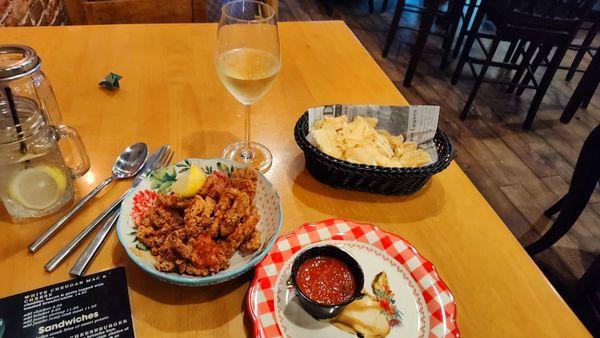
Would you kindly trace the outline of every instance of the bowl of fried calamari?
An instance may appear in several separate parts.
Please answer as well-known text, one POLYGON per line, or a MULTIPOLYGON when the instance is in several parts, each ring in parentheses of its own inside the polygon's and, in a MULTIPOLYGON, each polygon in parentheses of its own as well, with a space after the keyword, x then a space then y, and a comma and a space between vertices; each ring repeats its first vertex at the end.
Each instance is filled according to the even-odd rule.
POLYGON ((129 194, 123 202, 117 227, 118 238, 130 258, 146 272, 166 282, 189 286, 200 286, 220 283, 235 278, 255 266, 271 248, 280 231, 282 223, 282 212, 278 193, 263 175, 254 170, 225 159, 187 159, 154 172, 129 194))

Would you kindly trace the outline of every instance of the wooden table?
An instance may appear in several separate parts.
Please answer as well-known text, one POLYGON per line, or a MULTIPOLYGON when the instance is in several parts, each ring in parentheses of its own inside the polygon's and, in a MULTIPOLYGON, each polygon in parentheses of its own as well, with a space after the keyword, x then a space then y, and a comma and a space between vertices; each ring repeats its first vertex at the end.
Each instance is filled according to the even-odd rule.
MULTIPOLYGON (((588 333, 460 168, 454 162, 447 170, 433 178, 421 192, 409 197, 382 196, 334 189, 319 183, 304 170, 304 158, 293 138, 293 126, 301 113, 311 106, 333 103, 407 104, 405 100, 343 22, 314 22, 310 23, 284 23, 280 25, 283 67, 275 86, 253 109, 253 138, 269 146, 274 153, 274 164, 267 175, 281 194, 284 213, 284 233, 305 222, 337 217, 372 223, 405 238, 436 265, 441 276, 453 292, 458 306, 458 323, 463 337, 589 337, 588 333)), ((216 26, 209 24, 81 26, 42 28, 2 28, 2 43, 24 43, 32 46, 42 57, 44 70, 52 82, 66 123, 76 128, 84 138, 92 163, 91 171, 77 182, 78 196, 86 193, 109 173, 114 157, 130 143, 143 140, 153 149, 165 143, 174 145, 177 160, 188 157, 217 157, 224 146, 241 137, 243 128, 242 107, 220 84, 213 65, 216 26), (109 70, 123 75, 121 91, 111 94, 97 88, 97 83, 109 70)), ((91 268, 91 273, 119 265, 126 266, 135 328, 138 337, 241 337, 250 325, 244 315, 244 299, 250 274, 224 284, 202 288, 186 288, 165 284, 147 275, 131 263, 113 235, 91 268)), ((2 274, 0 297, 68 279, 73 257, 52 274, 45 273, 42 267, 47 260, 128 186, 130 182, 120 182, 113 185, 41 251, 34 255, 27 254, 26 246, 59 215, 33 224, 11 224, 4 213, 0 227, 0 270, 2 274)))

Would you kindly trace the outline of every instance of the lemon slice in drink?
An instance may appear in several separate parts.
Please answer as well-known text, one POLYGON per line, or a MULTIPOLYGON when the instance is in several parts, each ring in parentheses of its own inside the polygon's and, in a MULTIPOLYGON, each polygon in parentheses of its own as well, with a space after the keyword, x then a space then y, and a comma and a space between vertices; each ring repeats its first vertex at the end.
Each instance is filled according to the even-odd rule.
POLYGON ((66 188, 67 180, 64 171, 56 167, 42 165, 18 171, 9 184, 9 194, 11 198, 26 208, 40 210, 46 209, 56 203, 66 188))
POLYGON ((204 172, 199 168, 195 166, 191 166, 189 171, 187 175, 180 175, 175 183, 173 183, 171 187, 171 191, 183 197, 190 197, 195 195, 202 187, 206 181, 206 176, 204 172))

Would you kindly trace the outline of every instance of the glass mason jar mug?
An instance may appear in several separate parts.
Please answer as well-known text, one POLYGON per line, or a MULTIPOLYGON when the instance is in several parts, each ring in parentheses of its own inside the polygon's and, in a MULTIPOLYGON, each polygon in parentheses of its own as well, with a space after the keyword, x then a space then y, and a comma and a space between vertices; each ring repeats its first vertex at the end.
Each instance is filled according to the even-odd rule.
POLYGON ((83 144, 78 134, 73 128, 63 125, 53 126, 46 119, 34 101, 26 97, 14 97, 14 108, 10 106, 11 98, 0 96, 0 198, 9 214, 16 219, 44 216, 54 212, 72 200, 74 195, 73 179, 86 173, 90 165, 88 157, 83 144), (58 145, 59 141, 68 139, 72 145, 67 148, 72 149, 79 162, 76 167, 71 168, 66 165, 58 145), (13 108, 17 112, 16 123, 13 108))
MULTIPOLYGON (((0 45, 0 90, 9 87, 15 97, 24 97, 29 99, 36 103, 45 120, 49 123, 55 125, 61 124, 61 114, 51 85, 49 80, 41 69, 42 62, 40 58, 37 54, 31 47, 23 45, 0 45)), ((4 95, 3 90, 0 93, 0 97, 4 95)))

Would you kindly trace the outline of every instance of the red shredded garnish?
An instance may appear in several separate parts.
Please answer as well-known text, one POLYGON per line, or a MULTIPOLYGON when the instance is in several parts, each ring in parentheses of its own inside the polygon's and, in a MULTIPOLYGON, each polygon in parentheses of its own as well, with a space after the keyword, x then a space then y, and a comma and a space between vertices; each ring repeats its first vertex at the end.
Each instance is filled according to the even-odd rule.
POLYGON ((157 193, 151 190, 140 190, 133 198, 133 206, 130 215, 133 219, 137 225, 141 217, 147 210, 155 205, 158 197, 157 193))

